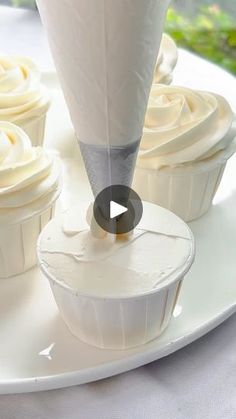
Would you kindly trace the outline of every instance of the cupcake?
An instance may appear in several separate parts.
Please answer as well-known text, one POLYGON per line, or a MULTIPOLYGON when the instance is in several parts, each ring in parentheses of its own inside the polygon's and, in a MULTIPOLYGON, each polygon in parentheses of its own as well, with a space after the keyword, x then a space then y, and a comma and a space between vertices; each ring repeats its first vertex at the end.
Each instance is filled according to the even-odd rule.
POLYGON ((87 204, 85 203, 53 220, 45 227, 40 236, 38 243, 38 251, 39 267, 48 279, 61 315, 71 332, 82 341, 101 348, 124 349, 144 344, 159 336, 168 326, 172 316, 184 277, 190 268, 194 257, 194 243, 192 233, 186 224, 175 215, 164 209, 149 203, 143 203, 144 210, 142 219, 131 235, 123 240, 112 234, 108 234, 99 239, 92 235, 86 222, 86 214, 87 204))
POLYGON ((173 39, 167 34, 163 34, 162 41, 161 43, 158 57, 154 74, 154 78, 153 83, 156 84, 163 84, 168 85, 172 83, 173 77, 173 72, 176 66, 178 59, 178 50, 176 45, 173 39))
POLYGON ((172 211, 186 221, 190 221, 198 218, 208 211, 220 183, 227 161, 235 151, 236 147, 235 141, 236 131, 235 117, 229 104, 224 98, 216 94, 196 91, 181 87, 154 86, 151 92, 137 164, 133 186, 142 199, 155 203, 172 211))
POLYGON ((41 147, 32 147, 29 139, 22 129, 8 122, 0 122, 0 277, 7 277, 22 273, 36 264, 36 244, 38 236, 42 229, 53 216, 55 202, 59 195, 61 188, 60 173, 61 175, 61 165, 58 159, 53 157, 41 147))
POLYGON ((41 76, 39 71, 34 63, 30 59, 21 57, 12 57, 0 56, 0 121, 7 121, 16 124, 26 132, 34 146, 42 145, 44 138, 46 115, 49 108, 50 102, 46 89, 42 85, 40 81, 41 76))

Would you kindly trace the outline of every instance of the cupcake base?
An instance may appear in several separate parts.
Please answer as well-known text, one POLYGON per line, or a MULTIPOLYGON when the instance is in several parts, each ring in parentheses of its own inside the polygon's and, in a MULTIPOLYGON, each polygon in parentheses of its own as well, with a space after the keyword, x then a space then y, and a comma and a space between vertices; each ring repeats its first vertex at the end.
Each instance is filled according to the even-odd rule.
POLYGON ((25 272, 37 264, 36 247, 38 237, 44 227, 53 217, 55 208, 55 203, 40 213, 21 222, 4 227, 1 226, 0 233, 0 278, 5 278, 20 274, 25 272))
POLYGON ((142 199, 156 204, 170 210, 180 217, 186 222, 189 222, 199 218, 209 211, 212 202, 220 184, 226 166, 227 160, 231 157, 235 150, 235 144, 234 144, 223 152, 219 153, 216 157, 204 162, 200 162, 190 165, 182 166, 171 168, 163 168, 159 170, 149 169, 137 167, 135 173, 133 185, 133 189, 139 194, 142 199))
POLYGON ((65 292, 62 287, 49 278, 50 285, 56 302, 62 317, 72 334, 87 344, 104 349, 123 350, 145 344, 150 341, 160 336, 168 326, 172 316, 181 288, 183 277, 168 287, 153 294, 129 299, 108 299, 110 298, 101 299, 65 292))
POLYGON ((29 137, 33 146, 42 146, 44 141, 45 133, 46 118, 47 114, 45 112, 44 114, 36 118, 28 119, 30 120, 17 121, 14 123, 24 130, 29 137))
MULTIPOLYGON (((150 228, 150 220, 157 220, 158 240, 165 244, 167 251, 165 255, 169 259, 166 266, 170 267, 172 258, 171 254, 176 254, 172 246, 176 247, 176 239, 180 240, 186 250, 180 258, 181 263, 166 276, 164 267, 158 282, 155 286, 151 286, 144 290, 139 288, 127 292, 127 282, 123 292, 115 291, 115 282, 111 284, 115 279, 112 275, 106 288, 100 282, 97 290, 97 281, 101 281, 100 261, 96 261, 96 269, 90 268, 85 287, 71 282, 72 278, 76 273, 76 280, 82 279, 82 285, 87 273, 80 271, 73 256, 71 248, 71 242, 65 241, 65 219, 73 225, 73 234, 68 236, 75 245, 76 253, 79 247, 76 236, 81 232, 80 227, 77 232, 73 220, 86 214, 86 209, 76 208, 63 216, 56 218, 48 224, 41 234, 38 243, 38 251, 39 267, 48 279, 56 302, 62 317, 72 334, 88 344, 101 348, 114 349, 126 349, 144 344, 158 337, 168 326, 180 292, 182 282, 194 259, 194 242, 192 234, 187 225, 172 213, 149 203, 144 203, 144 215, 138 227, 142 230, 154 234, 150 228), (96 282, 91 285, 90 278, 96 282)), ((105 271, 109 276, 109 269, 107 265, 105 271)))

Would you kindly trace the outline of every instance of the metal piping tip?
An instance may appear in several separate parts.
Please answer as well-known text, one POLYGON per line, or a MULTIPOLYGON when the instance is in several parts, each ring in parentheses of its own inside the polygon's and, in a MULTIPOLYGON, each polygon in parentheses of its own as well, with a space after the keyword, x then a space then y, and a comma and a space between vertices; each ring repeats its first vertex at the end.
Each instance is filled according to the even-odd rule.
POLYGON ((122 185, 131 187, 133 179, 133 176, 140 144, 140 140, 126 146, 118 147, 113 146, 109 147, 93 145, 79 141, 80 149, 85 165, 87 173, 95 199, 99 193, 106 188, 113 185, 122 185))

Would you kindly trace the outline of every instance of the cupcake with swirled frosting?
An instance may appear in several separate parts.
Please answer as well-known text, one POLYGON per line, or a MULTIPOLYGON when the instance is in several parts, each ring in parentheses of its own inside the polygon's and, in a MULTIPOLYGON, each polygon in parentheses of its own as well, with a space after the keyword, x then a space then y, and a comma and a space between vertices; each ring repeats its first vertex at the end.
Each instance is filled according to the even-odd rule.
POLYGON ((178 59, 178 49, 173 39, 168 35, 164 33, 162 37, 159 53, 156 64, 153 83, 156 84, 163 84, 168 85, 172 83, 173 79, 173 72, 176 66, 178 59))
POLYGON ((15 124, 22 128, 30 138, 34 146, 42 145, 44 138, 46 115, 50 105, 50 101, 46 89, 41 83, 41 75, 35 64, 29 58, 0 56, 0 121, 7 121, 15 124))
POLYGON ((22 273, 36 264, 36 244, 38 236, 45 224, 52 218, 56 201, 61 191, 61 165, 59 159, 53 156, 40 147, 32 147, 30 140, 23 130, 17 126, 6 122, 0 122, 0 277, 7 277, 22 273))
POLYGON ((151 91, 134 181, 134 187, 143 199, 153 202, 173 211, 187 222, 198 218, 208 211, 220 183, 227 161, 235 151, 236 147, 235 143, 236 129, 235 116, 228 102, 223 97, 213 93, 197 91, 181 87, 170 87, 158 85, 153 87, 151 91))

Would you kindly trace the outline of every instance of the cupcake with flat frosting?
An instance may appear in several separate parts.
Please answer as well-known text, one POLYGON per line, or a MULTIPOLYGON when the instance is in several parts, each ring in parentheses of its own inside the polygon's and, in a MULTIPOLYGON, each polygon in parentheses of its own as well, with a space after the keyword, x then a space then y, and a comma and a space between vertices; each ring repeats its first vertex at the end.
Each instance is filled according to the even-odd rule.
POLYGON ((0 277, 7 277, 21 273, 27 270, 36 263, 36 244, 39 233, 44 226, 52 217, 55 204, 61 189, 61 165, 59 159, 54 157, 40 147, 32 147, 30 140, 23 130, 13 124, 4 122, 0 122, 0 277))
POLYGON ((91 234, 90 227, 86 221, 88 203, 83 203, 54 219, 45 227, 40 236, 37 248, 40 268, 49 280, 53 293, 61 315, 71 332, 82 341, 101 348, 124 349, 144 344, 159 336, 169 325, 179 294, 184 277, 192 265, 195 253, 193 236, 188 226, 174 214, 164 209, 152 204, 144 202, 142 219, 131 235, 123 239, 109 233, 105 236, 97 238, 91 234))
POLYGON ((7 121, 15 124, 22 128, 30 138, 34 146, 42 145, 44 138, 46 115, 50 105, 50 101, 46 89, 41 83, 41 75, 37 67, 30 59, 21 57, 16 57, 0 56, 0 121, 7 121))
POLYGON ((134 187, 143 199, 151 201, 171 210, 187 221, 195 219, 207 212, 210 207, 222 177, 227 160, 231 157, 235 150, 235 142, 236 130, 235 117, 229 104, 223 97, 212 93, 195 91, 187 88, 177 87, 154 86, 151 92, 146 117, 145 124, 135 176, 134 187))

